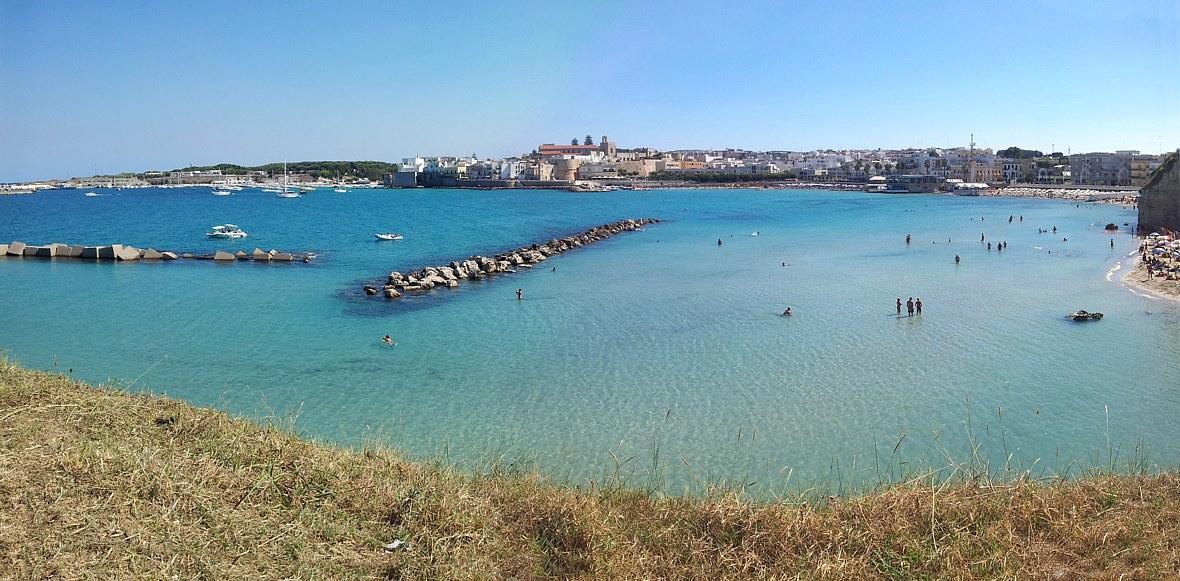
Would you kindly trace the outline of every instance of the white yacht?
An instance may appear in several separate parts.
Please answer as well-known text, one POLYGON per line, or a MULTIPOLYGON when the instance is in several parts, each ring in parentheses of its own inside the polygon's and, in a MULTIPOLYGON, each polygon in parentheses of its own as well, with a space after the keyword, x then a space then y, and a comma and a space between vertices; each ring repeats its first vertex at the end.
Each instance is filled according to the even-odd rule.
POLYGON ((217 196, 228 196, 233 194, 233 192, 227 189, 215 189, 212 191, 212 195, 217 196))
POLYGON ((396 233, 378 233, 374 236, 379 240, 384 240, 388 241, 397 240, 403 240, 403 235, 396 233))
POLYGON ((225 224, 212 227, 212 229, 205 235, 211 238, 236 239, 249 236, 246 232, 237 226, 232 224, 225 224))
POLYGON ((297 187, 295 191, 289 191, 287 165, 284 161, 284 170, 283 177, 280 189, 276 196, 282 198, 296 198, 301 197, 297 187))

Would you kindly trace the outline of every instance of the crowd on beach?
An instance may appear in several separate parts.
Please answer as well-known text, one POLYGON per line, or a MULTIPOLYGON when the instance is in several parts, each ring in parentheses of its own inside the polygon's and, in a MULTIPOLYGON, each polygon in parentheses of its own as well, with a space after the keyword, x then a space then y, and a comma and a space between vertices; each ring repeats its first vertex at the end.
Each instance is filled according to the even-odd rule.
POLYGON ((1152 233, 1145 238, 1139 249, 1140 253, 1140 262, 1145 269, 1149 280, 1157 278, 1168 281, 1180 281, 1180 240, 1167 234, 1152 233))
POLYGON ((1107 203, 1133 207, 1138 203, 1138 192, 1129 192, 1122 193, 1103 190, 1079 188, 1025 187, 1016 186, 1014 187, 1005 187, 989 192, 984 192, 983 195, 1010 197, 1029 197, 1066 200, 1078 202, 1090 202, 1107 203))

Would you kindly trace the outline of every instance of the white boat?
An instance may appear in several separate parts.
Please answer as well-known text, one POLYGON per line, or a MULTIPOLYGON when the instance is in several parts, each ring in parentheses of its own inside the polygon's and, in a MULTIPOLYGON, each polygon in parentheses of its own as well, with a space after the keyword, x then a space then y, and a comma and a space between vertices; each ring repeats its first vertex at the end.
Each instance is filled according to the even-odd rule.
POLYGON ((241 191, 244 189, 240 186, 228 185, 223 187, 224 190, 233 191, 241 191))
POLYGON ((218 189, 214 189, 211 193, 215 196, 228 196, 233 194, 233 192, 228 190, 218 189))
POLYGON ((283 180, 279 191, 276 195, 281 198, 295 198, 300 197, 299 191, 289 191, 288 186, 288 180, 287 165, 284 161, 284 169, 283 180))
POLYGON ((96 197, 100 195, 94 192, 86 192, 84 195, 84 196, 89 197, 96 197))
POLYGON ((377 233, 375 235, 378 240, 387 240, 385 241, 394 240, 402 240, 403 236, 399 234, 395 233, 377 233))
POLYGON ((211 238, 233 239, 243 238, 249 236, 246 232, 237 226, 232 224, 225 224, 212 227, 210 231, 205 235, 211 238))
POLYGON ((333 190, 337 193, 347 193, 348 190, 341 188, 337 188, 333 190))
POLYGON ((271 188, 267 187, 269 188, 262 188, 261 191, 268 193, 279 193, 282 191, 279 189, 275 188, 271 188))

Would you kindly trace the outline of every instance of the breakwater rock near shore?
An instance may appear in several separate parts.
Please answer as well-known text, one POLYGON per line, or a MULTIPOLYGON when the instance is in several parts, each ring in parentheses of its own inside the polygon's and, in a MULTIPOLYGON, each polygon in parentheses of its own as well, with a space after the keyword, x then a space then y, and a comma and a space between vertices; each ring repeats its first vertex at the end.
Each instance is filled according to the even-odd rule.
POLYGON ((248 253, 242 250, 231 252, 221 250, 210 253, 198 253, 163 251, 158 251, 152 248, 141 249, 128 245, 116 244, 95 246, 73 245, 58 243, 36 246, 17 241, 6 244, 0 244, 0 257, 45 258, 67 258, 102 261, 149 261, 156 260, 169 261, 183 259, 213 260, 220 262, 228 262, 246 260, 257 262, 309 262, 314 255, 282 252, 277 250, 262 251, 259 247, 248 253))
POLYGON ((642 230, 645 225, 657 223, 661 220, 651 218, 622 220, 594 227, 577 234, 530 245, 489 256, 476 255, 453 261, 446 265, 424 267, 405 274, 395 271, 390 273, 384 283, 363 285, 363 291, 370 296, 380 295, 390 299, 397 299, 407 292, 425 292, 439 287, 454 288, 463 280, 476 280, 502 273, 514 273, 520 268, 530 268, 552 256, 602 240, 623 232, 642 230))

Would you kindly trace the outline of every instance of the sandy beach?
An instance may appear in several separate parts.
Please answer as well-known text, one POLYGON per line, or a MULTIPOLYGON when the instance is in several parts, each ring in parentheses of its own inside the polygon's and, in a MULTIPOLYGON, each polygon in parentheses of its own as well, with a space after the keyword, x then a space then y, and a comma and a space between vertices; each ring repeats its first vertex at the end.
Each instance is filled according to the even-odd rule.
POLYGON ((1160 276, 1148 277, 1146 266, 1140 258, 1136 258, 1130 270, 1122 279, 1124 283, 1136 288, 1167 299, 1180 301, 1180 280, 1168 280, 1160 276))

